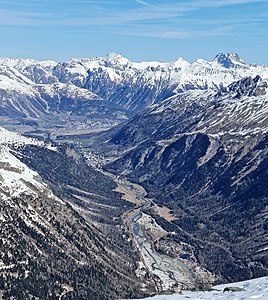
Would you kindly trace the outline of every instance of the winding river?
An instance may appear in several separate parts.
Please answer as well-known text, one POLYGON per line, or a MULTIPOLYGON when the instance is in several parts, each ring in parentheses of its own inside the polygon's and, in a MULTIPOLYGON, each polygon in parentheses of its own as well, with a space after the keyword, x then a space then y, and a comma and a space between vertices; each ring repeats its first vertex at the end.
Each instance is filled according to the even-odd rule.
POLYGON ((147 194, 143 187, 137 184, 132 183, 124 179, 117 180, 118 185, 121 186, 119 190, 124 191, 124 198, 136 203, 136 207, 127 214, 129 227, 131 228, 135 242, 141 254, 142 262, 144 266, 154 279, 154 283, 156 284, 158 291, 173 289, 177 291, 183 289, 190 289, 194 287, 194 275, 187 265, 186 265, 180 260, 155 251, 154 246, 154 242, 151 237, 147 232, 151 225, 155 224, 156 228, 164 231, 155 221, 151 216, 145 214, 144 211, 150 206, 155 204, 151 199, 146 197, 147 194))

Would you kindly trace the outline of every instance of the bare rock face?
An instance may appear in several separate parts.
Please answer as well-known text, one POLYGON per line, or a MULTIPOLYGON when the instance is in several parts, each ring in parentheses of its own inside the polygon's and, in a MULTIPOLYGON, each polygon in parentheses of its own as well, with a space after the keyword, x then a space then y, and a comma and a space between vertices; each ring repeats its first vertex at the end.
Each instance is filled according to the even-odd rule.
POLYGON ((264 81, 260 83, 257 87, 255 91, 255 94, 253 95, 257 96, 261 96, 266 94, 267 92, 268 85, 267 81, 264 81))
POLYGON ((237 53, 229 53, 225 54, 223 53, 218 53, 214 59, 214 61, 218 62, 221 65, 226 68, 234 68, 238 67, 245 66, 245 62, 241 59, 237 53))
POLYGON ((243 96, 261 96, 266 94, 267 82, 268 81, 263 81, 261 77, 258 74, 255 78, 249 77, 244 78, 241 80, 235 82, 225 88, 223 88, 219 91, 219 95, 229 94, 231 98, 232 97, 235 98, 239 98, 243 96))

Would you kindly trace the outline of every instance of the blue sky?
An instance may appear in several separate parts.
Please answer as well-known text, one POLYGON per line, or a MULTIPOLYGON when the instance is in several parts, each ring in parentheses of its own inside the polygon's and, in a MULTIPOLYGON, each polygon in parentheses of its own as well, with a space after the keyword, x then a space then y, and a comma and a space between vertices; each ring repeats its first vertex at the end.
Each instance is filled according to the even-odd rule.
POLYGON ((189 61, 193 61, 198 58, 202 58, 210 60, 219 52, 237 52, 246 62, 268 64, 268 0, 185 0, 181 1, 169 0, 106 0, 102 1, 88 0, 0 0, 0 33, 1 39, 0 56, 42 59, 53 59, 59 61, 63 61, 73 57, 85 57, 102 56, 110 52, 119 53, 133 61, 153 60, 166 61, 171 61, 181 57, 189 61))

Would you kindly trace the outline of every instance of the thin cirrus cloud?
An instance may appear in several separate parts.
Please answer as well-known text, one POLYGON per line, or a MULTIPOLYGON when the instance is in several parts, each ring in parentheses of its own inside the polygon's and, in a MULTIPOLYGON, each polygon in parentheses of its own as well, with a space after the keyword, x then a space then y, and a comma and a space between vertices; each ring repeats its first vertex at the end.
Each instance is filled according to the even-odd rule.
MULTIPOLYGON (((25 26, 27 27, 36 26, 49 28, 57 26, 69 28, 84 28, 84 31, 90 26, 106 29, 114 33, 145 36, 168 38, 172 39, 177 38, 187 38, 205 34, 210 35, 222 33, 223 34, 231 30, 230 27, 211 29, 198 28, 201 26, 209 26, 209 22, 213 25, 217 25, 217 19, 206 20, 202 19, 198 22, 193 21, 190 25, 183 18, 190 16, 191 12, 202 11, 209 9, 256 3, 268 3, 268 0, 196 0, 172 1, 132 0, 120 1, 68 0, 61 0, 47 1, 35 0, 19 1, 15 0, 3 1, 0 0, 0 5, 5 5, 5 9, 0 9, 0 25, 13 26, 25 26), (150 29, 153 23, 157 24, 153 30, 150 29), (127 26, 128 30, 117 28, 127 26), (60 5, 61 9, 56 9, 57 5, 60 5), (46 2, 50 2, 51 6, 47 5, 46 2), (159 31, 159 25, 163 26, 159 31), (174 26, 180 28, 174 30, 174 26), (192 28, 195 25, 198 29, 192 28)), ((222 20, 221 25, 233 23, 235 25, 239 24, 241 17, 240 18, 231 20, 222 20)))
MULTIPOLYGON (((70 1, 58 0, 54 2, 61 6, 55 12, 55 5, 53 5, 53 1, 29 0, 25 1, 16 1, 12 0, 6 1, 0 0, 0 4, 6 4, 15 15, 24 12, 23 8, 25 7, 29 13, 29 11, 36 13, 46 13, 47 18, 49 14, 53 14, 56 17, 60 15, 68 17, 68 9, 71 8, 76 15, 84 15, 89 14, 89 18, 94 12, 94 6, 96 3, 100 9, 100 6, 105 14, 104 17, 110 17, 110 21, 119 16, 126 15, 126 18, 121 19, 121 23, 126 20, 139 19, 164 18, 168 16, 180 15, 192 11, 207 8, 221 7, 241 4, 256 3, 268 3, 268 0, 200 0, 176 1, 158 1, 158 3, 141 0, 115 1, 99 1, 75 0, 77 1, 69 0, 70 1), (128 4, 135 3, 140 6, 126 5, 128 4), (48 5, 44 4, 48 1, 48 5), (66 4, 64 6, 59 4, 66 4), (88 10, 89 8, 93 10, 88 10)), ((98 11, 99 15, 96 17, 102 17, 102 13, 98 11)), ((118 23, 120 20, 118 17, 118 23)))
POLYGON ((118 34, 133 36, 152 37, 156 38, 177 39, 188 39, 197 37, 201 37, 218 36, 224 35, 228 32, 234 27, 232 26, 223 26, 221 27, 204 30, 160 30, 162 29, 155 30, 152 28, 146 31, 142 31, 142 28, 137 29, 139 30, 126 29, 119 31, 118 30, 118 34))
POLYGON ((152 8, 156 8, 157 6, 153 4, 151 4, 148 2, 141 0, 135 0, 133 1, 144 6, 152 8))
POLYGON ((140 60, 149 59, 152 55, 163 60, 168 60, 179 51, 181 56, 185 55, 189 59, 214 54, 220 51, 231 51, 244 52, 250 54, 254 53, 256 62, 260 58, 266 62, 266 57, 268 25, 267 20, 268 0, 102 0, 0 0, 0 27, 3 46, 0 50, 0 56, 19 56, 61 60, 65 57, 97 55, 111 51, 121 53, 125 56, 140 60))

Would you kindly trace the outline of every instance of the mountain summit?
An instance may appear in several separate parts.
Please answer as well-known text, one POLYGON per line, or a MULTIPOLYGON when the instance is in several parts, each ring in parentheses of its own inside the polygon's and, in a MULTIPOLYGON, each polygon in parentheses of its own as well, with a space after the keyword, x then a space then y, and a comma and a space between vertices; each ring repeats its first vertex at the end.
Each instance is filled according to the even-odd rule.
POLYGON ((218 53, 214 59, 214 61, 218 62, 220 65, 226 68, 231 68, 238 67, 242 65, 245 65, 245 62, 241 59, 237 53, 229 53, 223 54, 225 53, 218 53))

